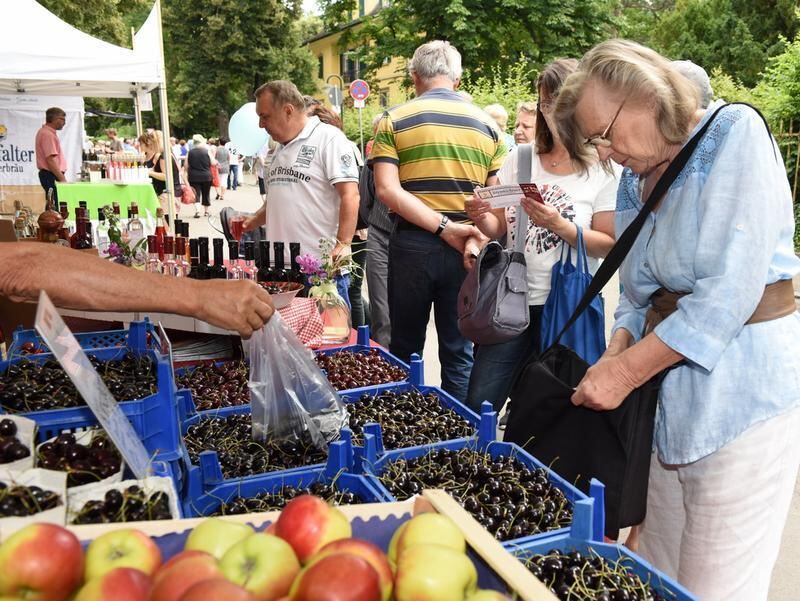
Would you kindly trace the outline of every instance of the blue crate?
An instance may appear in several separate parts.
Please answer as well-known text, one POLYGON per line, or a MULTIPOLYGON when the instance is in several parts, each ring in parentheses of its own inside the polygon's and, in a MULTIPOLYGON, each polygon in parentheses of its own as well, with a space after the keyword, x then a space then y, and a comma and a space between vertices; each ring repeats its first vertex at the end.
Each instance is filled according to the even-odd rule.
POLYGON ((346 472, 353 470, 353 453, 348 441, 344 440, 330 443, 327 464, 323 467, 270 473, 247 480, 233 481, 217 486, 197 497, 187 496, 182 503, 185 517, 202 517, 214 512, 221 504, 237 496, 251 497, 263 492, 274 493, 287 486, 298 487, 308 486, 315 482, 329 484, 333 483, 338 490, 352 492, 358 495, 366 503, 382 502, 385 498, 366 477, 346 472))
MULTIPOLYGON (((423 456, 434 450, 448 449, 457 450, 469 448, 486 453, 493 458, 513 456, 531 469, 544 468, 547 472, 550 483, 562 491, 573 508, 578 501, 590 498, 594 499, 593 510, 597 522, 594 526, 593 539, 602 540, 602 528, 604 512, 604 486, 596 480, 591 480, 590 497, 562 478, 516 444, 496 441, 497 416, 488 402, 483 402, 481 419, 477 438, 435 443, 424 446, 390 451, 379 456, 379 436, 365 437, 364 453, 359 467, 364 474, 374 478, 374 483, 390 502, 397 500, 378 478, 388 464, 401 459, 411 459, 423 456)), ((521 542, 536 541, 569 532, 569 528, 563 528, 504 542, 505 547, 516 546, 521 542)))
MULTIPOLYGON (((162 461, 179 461, 181 457, 180 441, 177 418, 176 395, 172 368, 168 359, 156 351, 121 348, 96 349, 87 353, 103 361, 121 359, 129 351, 139 356, 148 356, 156 362, 157 378, 157 392, 141 399, 120 402, 119 406, 129 419, 148 452, 152 454, 157 454, 162 461)), ((72 431, 100 424, 92 411, 88 406, 22 413, 18 414, 38 422, 38 442, 42 442, 64 431, 72 431)), ((25 357, 20 357, 0 363, 0 375, 5 373, 9 365, 25 360, 41 363, 54 358, 49 352, 25 357)), ((6 413, 0 406, 0 414, 6 413)))
MULTIPOLYGON (((87 351, 114 348, 127 348, 138 351, 153 350, 161 353, 161 340, 155 327, 149 320, 131 322, 129 329, 101 331, 84 333, 75 333, 74 335, 83 349, 87 351)), ((12 340, 8 350, 8 358, 25 357, 31 356, 22 350, 23 345, 30 342, 38 349, 49 352, 49 348, 43 340, 34 329, 25 330, 18 328, 12 333, 12 340)))
MULTIPOLYGON (((323 466, 323 463, 308 465, 286 470, 276 470, 239 478, 224 479, 217 452, 212 450, 204 451, 199 454, 199 465, 191 462, 183 440, 188 428, 204 419, 215 417, 223 418, 236 414, 251 413, 250 405, 243 405, 202 412, 195 415, 182 422, 181 429, 181 451, 184 467, 184 486, 183 493, 185 498, 194 499, 218 486, 228 483, 243 483, 273 474, 286 474, 323 466)), ((180 395, 184 403, 191 402, 191 393, 187 390, 181 390, 180 395)))
MULTIPOLYGON (((387 392, 400 393, 415 389, 424 394, 433 393, 440 399, 440 404, 447 408, 451 409, 475 428, 476 436, 482 418, 473 411, 440 388, 409 383, 399 384, 383 385, 342 393, 341 398, 347 404, 357 403, 363 394, 375 395, 387 392)), ((381 426, 376 423, 365 425, 363 429, 365 434, 372 434, 375 439, 375 456, 372 460, 379 458, 385 454, 381 426)), ((363 446, 354 446, 357 467, 365 455, 365 450, 363 446)), ((404 449, 411 449, 416 447, 404 447, 404 449)))
POLYGON ((538 554, 546 554, 555 549, 565 552, 578 551, 585 556, 598 555, 611 562, 622 561, 626 568, 670 601, 699 601, 699 598, 693 595, 681 585, 659 571, 645 560, 622 545, 599 542, 590 539, 594 529, 592 508, 584 506, 579 502, 574 505, 575 517, 571 528, 567 533, 550 537, 535 541, 529 541, 509 549, 520 561, 525 562, 532 556, 538 554))

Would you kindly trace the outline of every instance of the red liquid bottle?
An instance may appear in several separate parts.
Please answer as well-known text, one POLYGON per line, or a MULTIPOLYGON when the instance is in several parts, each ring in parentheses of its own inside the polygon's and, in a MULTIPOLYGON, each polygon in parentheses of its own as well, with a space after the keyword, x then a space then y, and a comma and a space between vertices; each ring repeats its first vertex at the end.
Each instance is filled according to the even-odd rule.
POLYGON ((163 209, 159 208, 158 207, 156 215, 156 226, 154 234, 157 240, 159 259, 163 262, 165 258, 164 241, 166 237, 167 230, 164 218, 163 209))

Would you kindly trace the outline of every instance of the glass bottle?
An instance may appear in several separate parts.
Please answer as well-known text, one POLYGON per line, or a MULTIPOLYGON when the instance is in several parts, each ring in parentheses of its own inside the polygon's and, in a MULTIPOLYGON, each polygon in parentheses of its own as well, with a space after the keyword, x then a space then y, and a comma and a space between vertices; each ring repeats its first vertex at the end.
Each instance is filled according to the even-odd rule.
POLYGON ((190 239, 189 243, 191 259, 190 264, 190 269, 187 277, 194 279, 204 279, 200 273, 199 250, 197 239, 190 239))
POLYGON ((243 275, 241 267, 240 268, 238 258, 239 246, 238 241, 234 240, 228 241, 229 249, 229 263, 227 273, 227 279, 232 280, 236 280, 243 279, 243 275))
MULTIPOLYGON (((210 275, 209 256, 209 241, 208 237, 201 237, 197 239, 198 251, 198 279, 209 279, 210 275)), ((191 252, 195 252, 193 248, 191 252)))
POLYGON ((301 271, 297 260, 301 253, 300 244, 301 243, 293 242, 289 244, 291 261, 290 264, 289 281, 305 285, 306 281, 306 277, 301 271))
MULTIPOLYGON (((189 223, 184 221, 181 227, 182 237, 187 240, 185 254, 185 258, 187 263, 191 263, 191 254, 189 242, 190 238, 189 233, 189 223)), ((178 231, 176 227, 176 232, 178 231)))
POLYGON ((129 211, 130 218, 127 225, 127 230, 129 243, 132 247, 140 241, 144 236, 144 225, 138 216, 138 207, 136 203, 131 203, 129 211))
POLYGON ((285 246, 283 242, 275 242, 273 255, 274 267, 272 270, 272 276, 271 281, 278 282, 288 282, 288 274, 285 269, 285 263, 284 250, 285 246))
POLYGON ((192 265, 186 260, 186 238, 180 237, 175 239, 175 260, 174 277, 184 277, 188 276, 192 265))
POLYGON ((83 217, 77 220, 76 231, 70 238, 70 246, 75 249, 87 249, 92 247, 89 228, 90 226, 88 219, 83 217))
POLYGON ((148 254, 148 258, 145 271, 153 273, 162 273, 162 264, 159 255, 159 249, 158 240, 155 235, 149 235, 147 238, 148 254))
POLYGON ((270 242, 265 240, 260 240, 259 245, 259 257, 258 282, 269 282, 271 273, 270 268, 270 242))
POLYGON ((156 222, 155 235, 158 240, 158 245, 159 259, 163 262, 165 258, 164 243, 166 235, 167 229, 164 217, 164 213, 162 208, 158 208, 156 212, 156 222))
POLYGON ((106 222, 105 214, 102 208, 97 210, 98 216, 98 224, 95 230, 95 234, 96 246, 101 252, 105 252, 108 248, 109 244, 108 226, 106 222))
POLYGON ((245 248, 244 253, 244 264, 242 268, 242 272, 243 278, 255 281, 257 280, 258 269, 255 265, 254 259, 255 257, 255 245, 253 241, 247 241, 243 244, 245 248))
POLYGON ((224 264, 223 252, 224 240, 220 238, 216 238, 213 240, 214 264, 210 269, 210 278, 217 279, 227 279, 227 271, 224 264))
POLYGON ((162 261, 162 274, 169 276, 174 276, 176 267, 175 250, 175 239, 171 236, 165 236, 163 242, 163 254, 164 258, 162 261))

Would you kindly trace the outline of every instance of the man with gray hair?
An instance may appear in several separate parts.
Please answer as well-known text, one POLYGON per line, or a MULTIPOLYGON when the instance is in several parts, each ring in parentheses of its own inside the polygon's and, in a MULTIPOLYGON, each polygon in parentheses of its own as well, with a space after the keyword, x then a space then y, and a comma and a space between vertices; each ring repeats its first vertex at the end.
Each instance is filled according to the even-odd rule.
POLYGON ((418 46, 408 66, 417 97, 409 102, 387 111, 379 124, 371 155, 377 195, 395 215, 395 228, 390 240, 389 259, 389 300, 391 320, 391 351, 405 361, 423 349, 432 304, 437 329, 443 388, 461 401, 465 398, 473 361, 472 344, 459 333, 456 314, 458 293, 467 271, 485 240, 467 218, 463 204, 472 194, 475 187, 494 184, 506 152, 506 147, 490 117, 478 107, 466 101, 456 92, 462 73, 460 53, 450 43, 438 40, 418 46))
POLYGON ((708 74, 702 67, 689 60, 676 60, 671 63, 672 67, 689 80, 697 89, 699 94, 700 108, 705 109, 708 107, 713 97, 713 91, 708 74))

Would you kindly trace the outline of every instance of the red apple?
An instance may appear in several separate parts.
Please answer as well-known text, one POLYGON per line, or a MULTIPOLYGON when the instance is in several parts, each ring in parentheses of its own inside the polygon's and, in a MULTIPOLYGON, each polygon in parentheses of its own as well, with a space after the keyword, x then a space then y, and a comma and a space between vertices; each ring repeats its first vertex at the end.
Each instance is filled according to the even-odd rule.
POLYGON ((0 595, 19 596, 34 601, 62 601, 68 598, 81 582, 84 568, 83 552, 79 541, 74 534, 62 527, 51 524, 41 523, 28 526, 18 531, 8 538, 0 548, 0 595))
POLYGON ((197 583, 190 588, 186 592, 180 599, 180 601, 255 601, 255 598, 245 589, 225 579, 213 579, 197 583))
POLYGON ((339 553, 349 553, 365 559, 378 572, 382 593, 382 601, 390 601, 394 576, 388 560, 386 556, 379 547, 365 540, 350 538, 333 541, 324 546, 320 551, 311 558, 309 565, 312 565, 324 557, 339 553))
POLYGON ((348 553, 339 553, 325 557, 303 569, 295 581, 290 592, 290 601, 381 601, 382 594, 380 579, 376 570, 364 558, 348 553))
POLYGON ((161 564, 161 551, 151 538, 140 531, 133 529, 123 529, 107 532, 91 542, 86 552, 85 579, 88 581, 118 567, 130 567, 138 569, 147 574, 152 576, 161 564))
POLYGON ((275 534, 289 543, 292 547, 301 563, 305 564, 315 553, 328 543, 334 540, 348 538, 353 534, 349 521, 339 510, 327 504, 323 499, 310 495, 302 495, 291 500, 281 512, 275 526, 275 534))
POLYGON ((208 556, 210 553, 198 550, 185 550, 173 556, 159 567, 155 575, 155 580, 158 580, 159 575, 164 572, 177 563, 189 557, 196 556, 208 556))
POLYGON ((147 601, 152 584, 151 578, 138 569, 123 567, 112 570, 90 581, 81 588, 73 601, 147 601))
POLYGON ((224 576, 215 557, 207 553, 196 554, 191 552, 185 552, 177 556, 171 566, 165 570, 160 570, 156 575, 149 601, 178 601, 187 590, 197 583, 215 578, 223 578, 224 576))

